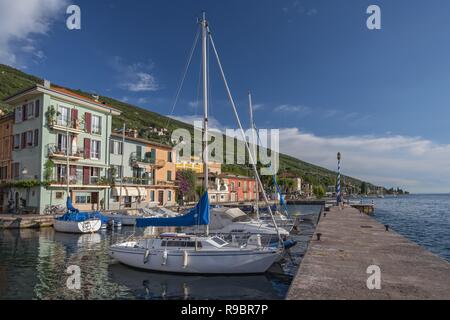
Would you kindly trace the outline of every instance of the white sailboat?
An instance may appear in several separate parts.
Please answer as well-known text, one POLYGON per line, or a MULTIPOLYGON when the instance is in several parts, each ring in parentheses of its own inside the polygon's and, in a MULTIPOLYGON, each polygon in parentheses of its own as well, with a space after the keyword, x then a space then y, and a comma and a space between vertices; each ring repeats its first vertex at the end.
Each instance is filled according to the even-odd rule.
MULTIPOLYGON (((134 267, 155 271, 182 273, 222 274, 263 273, 277 260, 283 251, 281 237, 278 232, 280 247, 274 246, 263 246, 259 235, 251 236, 245 245, 230 243, 219 237, 209 235, 209 223, 210 209, 208 192, 206 191, 195 208, 183 216, 170 218, 137 219, 136 227, 155 226, 183 226, 206 225, 206 235, 202 236, 175 233, 163 234, 157 237, 148 238, 144 237, 116 244, 110 247, 110 255, 121 263, 134 267)), ((203 95, 204 119, 203 117, 204 137, 204 189, 208 191, 208 82, 207 59, 207 41, 209 40, 217 60, 226 89, 243 137, 245 137, 230 91, 228 87, 218 55, 204 14, 200 22, 202 39, 203 95)), ((260 186, 262 186, 259 175, 255 174, 260 186)), ((266 203, 268 204, 267 196, 263 193, 266 203)), ((256 165, 252 166, 256 172, 256 165)), ((249 150, 248 144, 246 143, 247 150, 249 150)), ((276 223, 272 220, 277 230, 276 223)))

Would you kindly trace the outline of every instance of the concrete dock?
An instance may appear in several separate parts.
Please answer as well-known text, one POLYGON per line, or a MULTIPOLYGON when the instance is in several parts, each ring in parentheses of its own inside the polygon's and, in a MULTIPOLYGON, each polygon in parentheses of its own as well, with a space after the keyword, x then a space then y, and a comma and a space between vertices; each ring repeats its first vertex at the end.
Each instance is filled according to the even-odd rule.
POLYGON ((56 216, 50 215, 26 215, 4 214, 0 214, 0 229, 8 229, 37 228, 51 226, 53 225, 54 217, 56 216))
POLYGON ((318 225, 297 273, 288 291, 287 298, 291 300, 298 299, 441 299, 450 300, 450 263, 400 235, 390 228, 386 232, 386 227, 370 217, 354 208, 346 206, 343 210, 333 206, 328 212, 323 212, 318 225), (373 288, 373 278, 369 279, 369 286, 374 289, 368 289, 368 278, 374 276, 373 270, 367 274, 367 268, 373 264, 379 267, 381 276, 380 289, 373 288), (319 233, 320 240, 316 240, 319 233))

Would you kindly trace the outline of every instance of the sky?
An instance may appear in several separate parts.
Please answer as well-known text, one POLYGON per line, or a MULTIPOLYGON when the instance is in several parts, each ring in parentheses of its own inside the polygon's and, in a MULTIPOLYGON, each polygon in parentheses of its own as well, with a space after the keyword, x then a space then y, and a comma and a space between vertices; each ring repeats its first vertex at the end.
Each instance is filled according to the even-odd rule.
MULTIPOLYGON (((189 122, 201 116, 200 57, 198 49, 194 54, 179 100, 172 113, 172 106, 197 28, 196 20, 204 9, 243 123, 248 123, 247 92, 251 89, 255 111, 255 122, 259 128, 276 128, 280 130, 280 151, 309 162, 336 170, 336 152, 342 152, 342 172, 387 187, 401 187, 413 192, 450 192, 450 18, 450 2, 443 0, 418 1, 344 0, 340 1, 308 0, 271 1, 267 0, 167 1, 113 0, 77 1, 55 0, 0 0, 0 63, 7 64, 61 85, 105 95, 189 122), (381 10, 381 30, 369 30, 366 25, 368 5, 377 4, 381 10), (72 3, 81 8, 81 30, 68 30, 66 9, 72 3)), ((237 128, 215 63, 211 58, 210 67, 211 96, 210 115, 212 124, 219 128, 237 128)))

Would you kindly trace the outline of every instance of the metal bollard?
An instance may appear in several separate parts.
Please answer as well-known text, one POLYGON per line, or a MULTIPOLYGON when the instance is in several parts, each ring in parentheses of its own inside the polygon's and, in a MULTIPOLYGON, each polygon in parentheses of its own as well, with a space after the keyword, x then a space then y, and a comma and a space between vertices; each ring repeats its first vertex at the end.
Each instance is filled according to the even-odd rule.
POLYGON ((317 237, 317 241, 321 241, 320 240, 322 234, 321 233, 317 233, 316 235, 317 237))
POLYGON ((324 218, 325 216, 326 218, 326 214, 327 214, 325 210, 323 213, 324 218))
POLYGON ((389 225, 385 224, 387 225, 383 225, 385 226, 385 231, 389 231, 389 225))

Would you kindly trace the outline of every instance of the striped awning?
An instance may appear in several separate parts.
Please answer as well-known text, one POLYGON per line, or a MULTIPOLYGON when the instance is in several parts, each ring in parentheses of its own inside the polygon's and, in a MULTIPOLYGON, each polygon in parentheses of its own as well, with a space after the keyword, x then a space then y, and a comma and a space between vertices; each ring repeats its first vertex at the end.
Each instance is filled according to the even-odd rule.
POLYGON ((129 195, 126 193, 128 192, 126 187, 114 187, 112 190, 112 195, 115 196, 125 196, 129 195))

